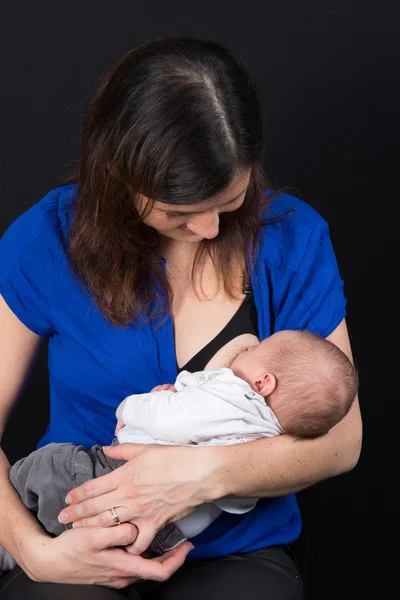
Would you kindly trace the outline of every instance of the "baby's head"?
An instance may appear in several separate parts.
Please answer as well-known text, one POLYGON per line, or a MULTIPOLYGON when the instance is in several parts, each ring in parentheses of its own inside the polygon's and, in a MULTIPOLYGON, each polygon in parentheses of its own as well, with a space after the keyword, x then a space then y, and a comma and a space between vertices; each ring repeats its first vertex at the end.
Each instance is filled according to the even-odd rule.
POLYGON ((346 415, 352 404, 358 389, 358 379, 356 371, 347 356, 334 344, 318 336, 306 331, 287 330, 278 332, 256 345, 250 347, 239 355, 232 363, 231 368, 235 375, 243 379, 258 393, 265 398, 266 403, 274 412, 284 430, 294 436, 304 438, 314 438, 325 434, 346 415))

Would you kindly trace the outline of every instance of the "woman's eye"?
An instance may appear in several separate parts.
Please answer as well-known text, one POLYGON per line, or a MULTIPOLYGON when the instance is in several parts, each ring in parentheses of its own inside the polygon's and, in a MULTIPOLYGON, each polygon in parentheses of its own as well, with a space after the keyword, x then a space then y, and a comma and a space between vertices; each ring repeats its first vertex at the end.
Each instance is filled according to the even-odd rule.
POLYGON ((166 218, 170 219, 179 218, 183 215, 181 215, 170 213, 165 213, 166 218))

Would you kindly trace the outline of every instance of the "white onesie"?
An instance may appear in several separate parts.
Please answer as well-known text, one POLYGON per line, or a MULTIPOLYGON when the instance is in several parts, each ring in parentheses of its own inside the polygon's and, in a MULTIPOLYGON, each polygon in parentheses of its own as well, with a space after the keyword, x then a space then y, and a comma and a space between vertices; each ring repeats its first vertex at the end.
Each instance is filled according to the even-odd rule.
MULTIPOLYGON (((264 398, 252 390, 245 381, 235 376, 230 368, 223 368, 192 373, 183 370, 178 376, 175 383, 176 392, 168 391, 152 392, 128 396, 119 406, 116 412, 117 418, 125 424, 117 436, 119 443, 159 444, 192 446, 221 445, 234 444, 282 434, 284 431, 275 415, 265 402, 264 398)), ((232 499, 228 498, 201 505, 189 516, 176 522, 186 537, 191 538, 198 534, 211 524, 222 511, 233 513, 243 513, 252 509, 256 503, 257 499, 232 499)))

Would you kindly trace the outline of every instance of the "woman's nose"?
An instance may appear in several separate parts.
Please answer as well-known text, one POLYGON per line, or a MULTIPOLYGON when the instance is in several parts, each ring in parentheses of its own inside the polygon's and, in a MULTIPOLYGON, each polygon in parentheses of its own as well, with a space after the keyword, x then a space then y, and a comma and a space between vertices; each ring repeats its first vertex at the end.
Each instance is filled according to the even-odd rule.
POLYGON ((205 213, 191 218, 187 225, 187 226, 191 231, 200 236, 207 239, 213 239, 218 235, 219 231, 219 216, 217 212, 211 212, 209 213, 205 213))

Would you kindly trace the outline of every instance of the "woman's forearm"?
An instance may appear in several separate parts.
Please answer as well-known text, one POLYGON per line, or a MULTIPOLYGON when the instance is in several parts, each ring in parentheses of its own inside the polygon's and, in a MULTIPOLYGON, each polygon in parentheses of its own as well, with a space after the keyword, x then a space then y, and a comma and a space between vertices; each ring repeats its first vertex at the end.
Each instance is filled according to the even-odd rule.
MULTIPOLYGON (((202 490, 204 501, 211 501, 225 496, 242 497, 272 497, 295 493, 317 482, 350 470, 356 465, 360 455, 362 440, 362 424, 358 398, 356 397, 351 409, 344 419, 328 432, 326 436, 312 440, 297 440, 287 435, 236 445, 209 449, 209 455, 204 457, 204 461, 213 466, 212 473, 207 477, 202 490)), ((352 360, 351 348, 345 320, 343 320, 327 339, 336 345, 352 360)))
POLYGON ((284 435, 231 446, 209 449, 216 451, 215 458, 219 467, 214 473, 213 500, 226 496, 237 497, 273 497, 295 493, 321 480, 329 478, 350 470, 356 465, 360 454, 362 434, 361 420, 357 399, 351 410, 344 420, 323 437, 309 440, 297 440, 290 436, 284 435))
POLYGON ((6 549, 24 569, 27 573, 31 575, 29 561, 26 550, 32 541, 38 544, 48 538, 37 520, 33 516, 24 506, 9 480, 9 463, 4 453, 0 448, 0 504, 1 508, 0 515, 0 545, 6 549))

